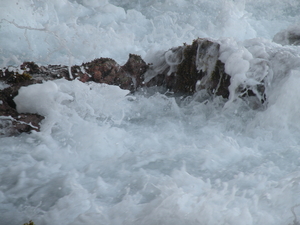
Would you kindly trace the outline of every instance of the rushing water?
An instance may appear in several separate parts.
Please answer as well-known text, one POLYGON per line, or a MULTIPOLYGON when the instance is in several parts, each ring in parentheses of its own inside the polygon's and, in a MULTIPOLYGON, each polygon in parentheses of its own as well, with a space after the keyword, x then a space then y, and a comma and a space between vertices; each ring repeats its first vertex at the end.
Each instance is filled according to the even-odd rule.
POLYGON ((112 57, 122 64, 126 61, 129 53, 139 54, 149 62, 155 60, 158 51, 187 43, 198 37, 212 38, 221 44, 220 58, 225 64, 227 73, 235 78, 229 100, 219 97, 211 98, 203 90, 187 98, 166 95, 155 90, 143 90, 133 95, 115 86, 75 81, 57 80, 22 88, 15 99, 18 111, 38 113, 46 117, 41 126, 41 131, 14 137, 0 137, 0 225, 20 225, 32 219, 36 225, 60 224, 65 225, 171 224, 244 225, 296 225, 300 217, 300 46, 282 46, 271 41, 273 36, 280 31, 296 24, 300 18, 300 2, 296 0, 133 0, 30 0, 2 0, 0 4, 0 66, 17 65, 24 61, 34 61, 40 64, 80 64, 98 57, 112 57), (252 100, 238 98, 234 89, 242 83, 250 85, 263 79, 266 83, 267 102, 262 106, 254 107, 252 100))

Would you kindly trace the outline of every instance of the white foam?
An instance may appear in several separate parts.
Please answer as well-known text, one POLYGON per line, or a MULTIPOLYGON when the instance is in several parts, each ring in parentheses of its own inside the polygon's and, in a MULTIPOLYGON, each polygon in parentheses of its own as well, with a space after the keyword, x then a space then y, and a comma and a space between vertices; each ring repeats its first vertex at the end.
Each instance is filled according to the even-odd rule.
POLYGON ((198 36, 216 38, 221 45, 220 59, 224 62, 226 71, 233 79, 228 107, 224 110, 227 100, 220 97, 210 98, 202 91, 191 97, 177 99, 157 93, 147 97, 141 92, 132 96, 118 87, 100 84, 61 80, 50 81, 21 88, 15 99, 18 112, 30 112, 45 115, 40 131, 13 137, 0 137, 0 224, 18 225, 33 220, 35 224, 175 224, 293 224, 293 210, 298 216, 300 207, 291 208, 300 203, 299 182, 299 87, 299 46, 284 46, 271 42, 271 38, 281 29, 300 17, 294 10, 300 1, 250 1, 189 1, 185 0, 149 1, 128 0, 98 1, 34 1, 30 2, 14 0, 1 2, 1 65, 19 64, 26 59, 44 64, 53 63, 64 64, 81 63, 100 56, 111 57, 123 63, 130 53, 142 54, 150 62, 159 63, 157 50, 165 50, 185 42, 189 43, 198 36), (250 108, 247 102, 241 99, 236 88, 240 85, 254 88, 257 83, 265 83, 267 99, 264 109, 256 111, 250 108))
POLYGON ((276 13, 272 14, 272 10, 292 10, 293 6, 287 1, 276 2, 276 4, 265 3, 270 9, 270 13, 263 12, 270 20, 261 20, 261 14, 255 14, 262 5, 253 1, 243 1, 235 2, 231 0, 205 1, 154 1, 150 3, 135 1, 100 1, 96 3, 88 1, 33 1, 33 3, 15 0, 11 1, 5 0, 0 7, 2 13, 0 17, 3 40, 0 44, 2 55, 0 63, 2 67, 10 65, 19 65, 24 61, 34 61, 41 64, 69 64, 70 58, 74 59, 72 64, 80 64, 84 61, 89 61, 98 57, 111 57, 121 64, 126 62, 129 53, 135 53, 147 57, 151 50, 166 50, 171 47, 181 45, 185 42, 189 43, 197 37, 211 37, 217 39, 223 37, 232 37, 238 40, 243 40, 262 36, 270 39, 281 29, 289 23, 296 20, 299 15, 295 14, 291 18, 276 13), (14 37, 10 38, 12 32, 14 37))
MULTIPOLYGON (((40 92, 41 98, 22 108, 25 112, 29 110, 44 112, 47 118, 43 123, 41 132, 17 137, 24 145, 14 145, 14 138, 3 138, 1 169, 3 176, 0 182, 5 202, 10 197, 10 205, 1 205, 6 210, 16 212, 22 220, 33 218, 36 223, 49 224, 54 222, 64 224, 78 224, 93 223, 99 220, 103 223, 143 224, 164 223, 206 223, 210 224, 223 223, 240 224, 243 219, 252 224, 280 222, 287 223, 292 219, 291 207, 300 201, 297 189, 293 188, 293 180, 298 178, 300 173, 293 173, 297 166, 298 147, 289 130, 295 126, 290 123, 285 124, 289 129, 278 131, 275 139, 268 133, 279 126, 264 119, 268 116, 278 123, 279 118, 272 114, 285 102, 290 99, 295 89, 290 87, 290 83, 297 88, 298 74, 294 72, 278 94, 282 97, 269 110, 259 113, 249 110, 245 110, 243 104, 235 102, 236 106, 235 113, 222 110, 225 102, 222 98, 202 103, 193 100, 184 107, 179 107, 174 99, 158 94, 148 98, 138 94, 134 97, 126 96, 128 92, 113 86, 97 84, 86 84, 76 81, 57 80, 34 85, 22 89, 17 97, 17 107, 40 92), (40 111, 39 105, 43 104, 45 100, 51 103, 40 111), (288 87, 291 94, 281 95, 288 87), (287 210, 284 215, 278 216, 282 209, 287 210)), ((283 107, 289 109, 295 105, 291 102, 283 107)), ((21 221, 12 219, 14 225, 21 221)), ((11 219, 7 211, 4 215, 11 219)), ((290 122, 297 118, 296 113, 290 122)))

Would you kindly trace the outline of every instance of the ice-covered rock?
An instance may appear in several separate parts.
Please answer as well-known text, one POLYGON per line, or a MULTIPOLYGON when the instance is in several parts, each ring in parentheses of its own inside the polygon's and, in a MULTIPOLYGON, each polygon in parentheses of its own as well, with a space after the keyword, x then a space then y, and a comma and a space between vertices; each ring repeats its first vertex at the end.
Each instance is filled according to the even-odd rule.
MULTIPOLYGON (((258 40, 255 40, 245 45, 236 42, 229 39, 214 41, 209 39, 199 38, 193 41, 190 45, 187 44, 154 54, 152 61, 149 65, 138 55, 130 54, 127 62, 122 66, 118 64, 115 60, 108 58, 100 58, 78 65, 71 66, 57 65, 39 66, 32 62, 26 62, 16 68, 11 67, 0 70, 0 81, 10 85, 10 87, 0 91, 0 99, 3 103, 2 108, 9 107, 8 111, 13 110, 16 116, 20 113, 38 113, 43 116, 48 116, 40 109, 31 109, 34 111, 23 111, 20 107, 27 99, 23 99, 14 98, 18 93, 20 87, 55 79, 64 78, 68 80, 72 80, 76 79, 83 82, 90 82, 103 83, 118 86, 123 89, 133 92, 141 88, 157 86, 163 87, 169 91, 179 94, 187 95, 191 95, 203 89, 213 96, 221 96, 229 99, 228 104, 240 97, 257 96, 257 105, 265 100, 265 85, 269 85, 270 81, 273 76, 268 54, 257 44, 258 40), (19 101, 19 107, 16 107, 15 101, 19 101)), ((4 113, 5 109, 1 109, 0 116, 9 116, 11 113, 4 113)), ((39 130, 38 122, 32 129, 39 130)), ((51 100, 50 98, 47 105, 51 100)))
POLYGON ((225 72, 224 64, 219 59, 219 52, 220 44, 214 41, 206 39, 198 38, 190 45, 185 44, 179 47, 171 49, 165 52, 160 53, 156 58, 160 59, 156 61, 144 75, 145 82, 147 86, 162 85, 171 90, 171 91, 188 94, 192 94, 201 89, 205 89, 216 95, 221 95, 226 98, 229 96, 228 86, 230 85, 230 77, 225 72))

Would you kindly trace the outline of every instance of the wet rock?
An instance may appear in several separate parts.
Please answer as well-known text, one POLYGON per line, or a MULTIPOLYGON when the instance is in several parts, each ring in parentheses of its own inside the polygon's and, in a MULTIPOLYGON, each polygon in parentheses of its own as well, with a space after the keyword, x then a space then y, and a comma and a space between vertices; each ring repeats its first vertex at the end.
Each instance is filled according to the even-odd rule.
POLYGON ((40 129, 40 123, 44 118, 45 117, 35 114, 31 114, 25 113, 27 114, 19 114, 17 117, 7 116, 8 117, 2 116, 2 118, 4 121, 6 120, 10 122, 6 124, 9 126, 4 126, 1 128, 5 130, 5 131, 4 135, 13 136, 15 136, 25 132, 29 133, 34 130, 35 131, 39 131, 40 129))
POLYGON ((33 130, 39 131, 40 127, 40 122, 45 118, 41 116, 36 114, 19 114, 16 110, 16 105, 13 99, 18 93, 19 87, 26 86, 37 83, 42 82, 38 80, 26 80, 26 81, 10 84, 11 86, 0 91, 0 135, 8 135, 10 136, 17 135, 23 132, 29 132, 33 130))
POLYGON ((84 63, 79 66, 76 65, 71 67, 58 65, 39 66, 33 62, 25 62, 18 67, 11 67, 0 69, 0 81, 11 86, 0 91, 0 135, 17 135, 23 132, 29 132, 33 130, 39 131, 40 127, 40 122, 45 118, 39 115, 26 113, 18 113, 16 110, 16 105, 13 99, 18 93, 20 87, 38 83, 43 81, 64 78, 68 80, 78 79, 83 82, 93 81, 99 83, 104 83, 112 85, 116 85, 123 89, 134 91, 143 83, 142 76, 146 71, 149 66, 142 60, 140 56, 130 54, 128 60, 124 66, 118 65, 113 59, 105 58, 96 59, 91 62, 84 63))
POLYGON ((127 89, 129 90, 133 89, 134 85, 132 80, 130 76, 112 59, 108 58, 102 58, 98 59, 95 59, 94 61, 87 63, 82 64, 81 69, 82 67, 85 72, 86 73, 78 73, 82 81, 87 75, 91 78, 88 80, 93 81, 99 83, 104 83, 112 85, 116 85, 123 89, 127 89))
MULTIPOLYGON (((16 110, 16 106, 13 100, 14 97, 16 96, 21 85, 16 86, 10 87, 0 91, 0 135, 14 136, 24 132, 29 132, 33 130, 39 131, 40 127, 40 123, 45 117, 35 114, 19 114, 16 110)), ((29 85, 29 82, 26 83, 29 85)))
POLYGON ((121 66, 112 59, 108 58, 102 58, 96 59, 91 62, 84 63, 80 66, 73 66, 71 70, 72 70, 72 76, 73 76, 83 82, 93 81, 99 83, 105 83, 111 85, 116 85, 123 89, 133 91, 142 84, 142 76, 146 71, 148 67, 146 63, 138 55, 130 54, 128 60, 125 65, 121 66))
POLYGON ((21 132, 29 132, 33 130, 39 130, 39 125, 43 117, 35 114, 21 114, 16 111, 16 105, 12 99, 18 94, 19 87, 42 82, 45 80, 52 80, 62 78, 69 80, 77 79, 83 82, 90 82, 105 83, 111 85, 116 85, 123 89, 134 91, 142 87, 162 86, 173 92, 186 95, 189 95, 203 89, 214 95, 220 95, 226 98, 229 96, 228 86, 230 85, 230 76, 225 73, 224 64, 219 59, 219 43, 206 39, 202 39, 198 38, 190 45, 185 44, 181 46, 171 49, 158 55, 156 61, 151 65, 146 64, 139 55, 130 54, 127 62, 122 67, 112 59, 108 58, 101 58, 88 62, 70 67, 62 65, 57 65, 39 66, 33 62, 25 62, 20 66, 16 68, 11 67, 0 69, 0 81, 10 85, 11 86, 0 91, 0 129, 5 130, 11 135, 15 135, 21 132))
POLYGON ((42 68, 32 62, 25 62, 17 68, 13 67, 4 68, 0 70, 0 82, 10 85, 0 91, 0 135, 14 136, 24 132, 29 132, 33 130, 39 131, 40 127, 40 122, 45 118, 36 114, 21 114, 16 111, 16 105, 13 99, 18 94, 18 90, 23 86, 27 86, 33 84, 40 83, 46 78, 36 79, 42 72, 42 68))
POLYGON ((143 78, 143 74, 146 72, 149 67, 142 59, 140 56, 133 54, 129 54, 129 58, 128 60, 122 67, 123 70, 126 71, 127 76, 131 77, 133 83, 134 89, 143 86, 143 82, 144 82, 143 78))
POLYGON ((24 62, 20 67, 21 70, 25 71, 30 74, 37 74, 41 72, 41 70, 39 66, 33 62, 24 62))
POLYGON ((144 75, 146 86, 162 85, 174 92, 188 94, 192 94, 201 89, 205 89, 216 95, 221 95, 226 98, 229 96, 228 86, 230 85, 230 76, 225 73, 224 63, 219 60, 219 51, 220 45, 216 42, 211 41, 207 39, 202 39, 198 38, 190 45, 186 45, 171 49, 163 53, 159 58, 161 58, 160 62, 153 65, 150 68, 144 75))
POLYGON ((21 83, 31 80, 32 78, 28 72, 24 71, 19 68, 9 67, 10 68, 5 68, 2 70, 0 70, 0 81, 3 81, 8 84, 12 84, 21 83))

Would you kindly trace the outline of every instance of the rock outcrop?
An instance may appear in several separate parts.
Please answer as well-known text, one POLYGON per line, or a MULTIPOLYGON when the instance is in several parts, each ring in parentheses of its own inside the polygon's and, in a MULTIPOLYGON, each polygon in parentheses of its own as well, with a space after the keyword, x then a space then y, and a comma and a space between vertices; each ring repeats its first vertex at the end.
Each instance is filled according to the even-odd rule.
POLYGON ((15 103, 13 100, 18 93, 20 87, 38 83, 49 80, 64 78, 68 80, 78 79, 83 82, 93 81, 94 82, 120 86, 120 88, 130 90, 132 92, 142 85, 143 80, 142 76, 147 70, 149 66, 138 55, 130 54, 128 60, 125 65, 121 66, 116 63, 113 59, 105 58, 96 59, 91 62, 84 63, 79 66, 76 65, 71 67, 58 65, 39 66, 33 62, 25 62, 17 68, 13 67, 0 69, 0 87, 1 89, 1 83, 9 86, 0 90, 0 135, 16 135, 25 132, 29 132, 33 130, 39 131, 40 123, 45 117, 35 114, 24 113, 22 114, 17 112, 15 103))
POLYGON ((35 114, 21 114, 16 111, 16 106, 13 99, 18 93, 20 87, 42 82, 44 80, 52 80, 62 78, 69 80, 78 79, 83 82, 93 82, 117 85, 121 88, 129 90, 133 92, 138 89, 143 87, 162 86, 173 92, 181 94, 190 95, 204 88, 213 95, 220 95, 226 98, 229 96, 228 86, 230 85, 230 76, 225 73, 224 65, 219 59, 219 51, 220 45, 216 42, 206 39, 199 39, 193 41, 191 45, 186 44, 169 50, 157 56, 160 59, 155 63, 151 65, 146 64, 139 55, 130 54, 127 62, 122 66, 118 65, 113 59, 107 58, 101 58, 88 62, 70 67, 59 65, 38 66, 33 62, 24 62, 18 69, 13 67, 0 69, 0 82, 10 85, 9 87, 0 90, 0 128, 3 134, 15 135, 24 132, 29 132, 33 130, 39 131, 39 125, 43 117, 35 114))
POLYGON ((18 93, 19 88, 23 86, 27 86, 31 84, 38 83, 34 80, 30 81, 25 81, 17 83, 3 90, 0 90, 0 135, 6 135, 10 136, 19 134, 25 132, 29 132, 33 130, 39 131, 40 123, 45 117, 35 114, 23 113, 18 113, 16 109, 16 105, 13 99, 18 93))
POLYGON ((204 89, 215 95, 220 95, 226 98, 229 96, 228 86, 230 85, 230 76, 225 73, 224 64, 219 59, 219 51, 220 45, 216 42, 211 41, 207 39, 200 39, 200 38, 193 41, 192 45, 186 45, 171 49, 167 51, 160 56, 161 60, 156 65, 152 65, 144 75, 144 82, 146 86, 155 86, 153 85, 164 86, 174 92, 188 94, 192 94, 199 90, 204 89))

